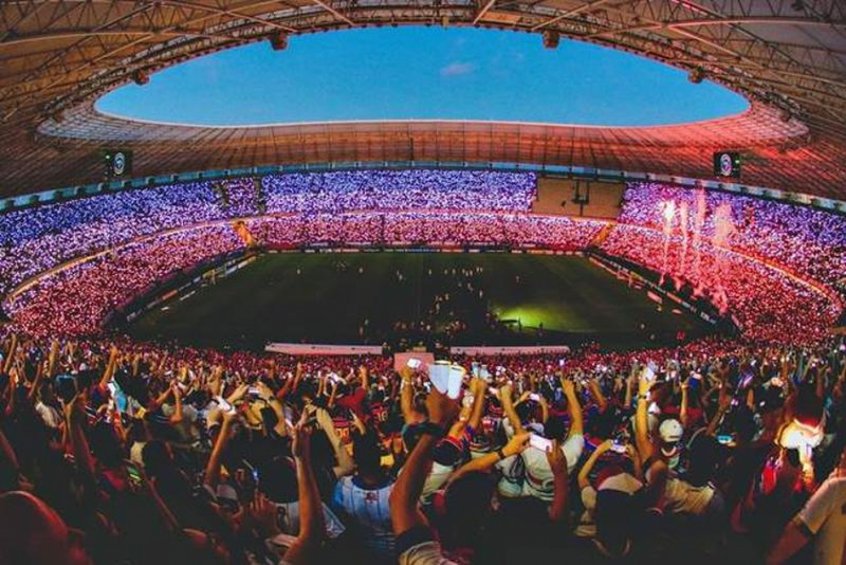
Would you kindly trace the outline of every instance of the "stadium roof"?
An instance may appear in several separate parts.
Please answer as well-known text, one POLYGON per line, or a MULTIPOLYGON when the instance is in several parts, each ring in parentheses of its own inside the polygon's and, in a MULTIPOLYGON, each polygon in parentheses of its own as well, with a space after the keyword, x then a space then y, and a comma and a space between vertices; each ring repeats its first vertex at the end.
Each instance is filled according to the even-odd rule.
POLYGON ((612 168, 710 178, 712 150, 739 149, 744 155, 743 182, 845 199, 846 193, 846 4, 840 0, 545 0, 522 3, 509 0, 304 0, 260 1, 238 0, 82 1, 52 0, 0 2, 0 197, 101 180, 102 170, 97 151, 103 147, 133 148, 135 176, 257 165, 335 161, 496 161, 612 168), (566 36, 640 54, 689 71, 693 81, 706 77, 747 96, 752 107, 738 116, 684 125, 615 128, 536 124, 439 121, 358 122, 247 127, 203 127, 147 123, 99 114, 92 106, 98 96, 129 81, 143 82, 153 72, 197 56, 251 42, 268 40, 283 48, 288 35, 362 26, 404 24, 433 25, 477 25, 540 33, 548 44, 566 36))

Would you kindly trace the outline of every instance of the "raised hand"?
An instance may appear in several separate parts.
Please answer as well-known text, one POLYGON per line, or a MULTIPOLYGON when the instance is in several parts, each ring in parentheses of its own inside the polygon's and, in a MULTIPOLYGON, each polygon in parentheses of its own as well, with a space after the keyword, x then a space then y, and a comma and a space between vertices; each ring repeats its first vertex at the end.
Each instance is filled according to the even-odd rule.
POLYGON ((553 440, 551 447, 547 449, 546 454, 547 460, 554 475, 566 475, 568 472, 568 463, 563 451, 558 440, 553 440))
POLYGON ((460 406, 458 402, 450 398, 433 387, 426 400, 426 404, 429 415, 429 421, 445 428, 449 426, 457 417, 460 411, 460 406))

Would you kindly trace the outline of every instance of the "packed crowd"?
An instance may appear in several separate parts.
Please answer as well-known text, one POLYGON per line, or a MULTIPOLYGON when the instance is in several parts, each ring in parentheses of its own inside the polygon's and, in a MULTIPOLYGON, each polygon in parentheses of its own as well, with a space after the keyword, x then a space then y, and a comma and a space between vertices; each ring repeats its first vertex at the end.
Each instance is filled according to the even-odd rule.
POLYGON ((110 313, 144 292, 162 284, 164 280, 183 270, 243 248, 243 243, 229 225, 212 225, 150 238, 130 244, 86 262, 80 263, 40 279, 37 284, 22 293, 6 305, 17 327, 22 331, 35 336, 66 335, 92 335, 100 332, 103 324, 110 313))
POLYGON ((812 342, 825 335, 837 319, 842 309, 842 304, 817 290, 753 259, 703 242, 695 249, 688 250, 686 259, 682 238, 678 236, 666 237, 661 231, 629 225, 619 224, 601 245, 601 249, 611 255, 624 258, 658 273, 666 272, 680 284, 686 282, 713 303, 722 307, 726 313, 730 313, 745 336, 752 339, 780 343, 812 342), (685 268, 680 271, 678 266, 684 264, 685 268))
POLYGON ((777 264, 800 275, 821 282, 846 294, 846 217, 805 206, 787 204, 751 197, 713 191, 685 189, 657 183, 633 183, 628 186, 620 221, 661 230, 667 225, 666 204, 672 203, 672 213, 669 220, 670 227, 675 235, 682 236, 685 232, 692 241, 697 231, 703 241, 712 241, 718 229, 727 229, 730 233, 725 246, 777 264), (714 212, 722 207, 730 212, 723 221, 732 225, 720 227, 720 216, 714 212))
POLYGON ((536 175, 528 173, 510 173, 462 171, 366 171, 277 175, 255 182, 252 178, 177 184, 162 187, 137 189, 89 197, 0 214, 0 295, 23 281, 74 258, 91 254, 161 231, 224 219, 260 215, 266 212, 303 214, 330 213, 348 210, 426 209, 528 211, 535 196, 536 175))
POLYGON ((680 559, 688 562, 841 563, 846 536, 840 508, 846 503, 846 395, 846 345, 831 338, 812 348, 758 347, 704 340, 675 349, 609 354, 588 350, 563 358, 545 355, 453 360, 453 365, 375 357, 299 359, 161 347, 125 342, 37 341, 9 334, 0 343, 0 563, 399 563, 407 564, 516 563, 537 560, 651 563, 680 559))
POLYGON ((225 218, 225 213, 209 183, 190 183, 156 188, 142 189, 86 198, 0 214, 0 293, 4 293, 22 281, 71 259, 123 244, 133 239, 167 230, 225 218))
POLYGON ((573 219, 561 216, 543 216, 519 214, 476 213, 472 214, 437 212, 401 212, 397 213, 320 214, 311 216, 285 216, 248 219, 247 226, 258 242, 268 247, 287 248, 317 244, 380 246, 389 247, 423 244, 429 246, 449 245, 530 247, 534 246, 562 250, 583 250, 589 245, 605 224, 601 221, 573 219))
POLYGON ((411 169, 407 170, 380 170, 270 175, 261 179, 267 199, 267 210, 271 213, 337 213, 346 211, 379 210, 456 210, 528 212, 536 196, 536 175, 532 173, 450 170, 411 169))

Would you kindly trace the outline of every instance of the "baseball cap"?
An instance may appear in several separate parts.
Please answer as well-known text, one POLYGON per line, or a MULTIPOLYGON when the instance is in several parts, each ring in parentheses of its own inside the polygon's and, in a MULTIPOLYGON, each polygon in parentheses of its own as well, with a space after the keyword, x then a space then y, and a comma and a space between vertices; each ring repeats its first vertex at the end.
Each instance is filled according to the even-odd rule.
POLYGON ((683 428, 679 421, 673 418, 662 421, 659 427, 659 435, 662 441, 669 443, 676 443, 681 440, 683 433, 683 428))

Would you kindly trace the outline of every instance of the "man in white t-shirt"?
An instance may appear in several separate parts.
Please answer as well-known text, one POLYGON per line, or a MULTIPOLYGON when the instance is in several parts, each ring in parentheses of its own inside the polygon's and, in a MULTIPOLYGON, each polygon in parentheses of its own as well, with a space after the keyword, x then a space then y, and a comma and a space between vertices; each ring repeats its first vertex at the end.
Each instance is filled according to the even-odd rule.
MULTIPOLYGON (((561 376, 560 382, 565 396, 570 417, 570 429, 565 438, 566 427, 561 419, 549 418, 544 422, 542 435, 549 440, 555 439, 561 441, 561 448, 567 460, 568 471, 572 472, 584 449, 583 418, 581 407, 575 391, 573 382, 561 376)), ((533 496, 547 502, 551 502, 554 494, 554 477, 544 450, 538 447, 533 446, 529 446, 520 456, 523 462, 524 472, 521 495, 526 496, 533 496)), ((511 428, 516 435, 529 431, 517 415, 511 396, 511 386, 503 386, 501 390, 501 398, 504 410, 511 428)), ((506 464, 502 460, 499 465, 506 464)))
POLYGON ((782 563, 787 561, 808 543, 813 543, 813 565, 839 565, 843 560, 846 537, 846 451, 843 452, 839 465, 821 485, 801 510, 785 528, 778 540, 771 550, 767 558, 767 563, 782 563))

